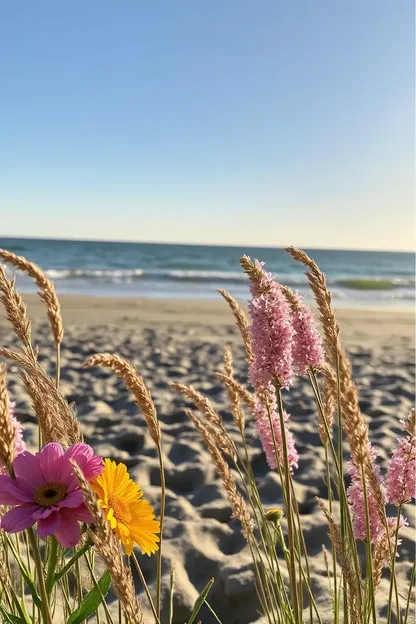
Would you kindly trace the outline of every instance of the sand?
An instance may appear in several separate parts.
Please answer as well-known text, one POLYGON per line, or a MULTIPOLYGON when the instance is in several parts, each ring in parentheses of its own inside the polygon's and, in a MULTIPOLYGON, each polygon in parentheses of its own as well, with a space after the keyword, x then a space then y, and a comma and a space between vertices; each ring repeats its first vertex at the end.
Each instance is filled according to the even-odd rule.
MULTIPOLYGON (((167 560, 174 561, 176 582, 174 623, 180 624, 186 620, 199 591, 211 577, 216 577, 209 601, 225 624, 248 624, 260 618, 253 582, 253 566, 238 523, 230 519, 231 509, 209 456, 184 411, 187 402, 167 385, 173 381, 193 385, 207 396, 221 412, 227 427, 235 436, 225 392, 213 374, 221 367, 224 347, 231 344, 235 358, 236 376, 243 382, 247 375, 243 349, 227 305, 221 301, 202 301, 188 302, 157 300, 110 299, 67 296, 61 298, 66 329, 62 352, 62 390, 70 402, 74 402, 87 439, 100 454, 125 462, 151 502, 158 509, 158 464, 154 447, 131 397, 115 377, 103 370, 83 370, 80 365, 93 353, 103 351, 115 352, 131 360, 144 377, 153 395, 162 427, 168 492, 164 551, 167 560)), ((405 418, 414 402, 414 316, 408 312, 339 309, 338 314, 344 344, 351 355, 356 380, 360 390, 361 407, 370 427, 371 439, 380 453, 380 461, 383 468, 396 442, 400 418, 405 418)), ((311 561, 313 587, 318 602, 328 614, 330 608, 322 549, 322 544, 328 545, 326 526, 315 500, 316 495, 325 496, 322 449, 318 438, 311 388, 299 378, 286 397, 301 462, 295 473, 295 485, 311 561)), ((247 428, 252 464, 264 506, 282 505, 281 492, 276 474, 269 470, 250 421, 247 428)), ((42 307, 34 296, 26 296, 42 360, 52 368, 50 333, 42 307)), ((24 424, 29 445, 35 443, 35 422, 20 382, 17 367, 10 365, 10 392, 17 405, 17 415, 24 424)), ((401 587, 409 575, 414 553, 414 514, 412 509, 405 509, 410 526, 403 530, 398 568, 401 587)), ((0 319, 0 345, 17 345, 7 323, 0 319)), ((155 577, 155 559, 140 556, 144 571, 151 585, 155 577)), ((383 578, 379 592, 381 607, 388 591, 388 582, 383 578)), ((200 615, 204 624, 214 621, 205 607, 200 615)), ((164 601, 168 599, 168 566, 166 562, 164 601)), ((384 620, 386 612, 382 606, 379 620, 384 620)))

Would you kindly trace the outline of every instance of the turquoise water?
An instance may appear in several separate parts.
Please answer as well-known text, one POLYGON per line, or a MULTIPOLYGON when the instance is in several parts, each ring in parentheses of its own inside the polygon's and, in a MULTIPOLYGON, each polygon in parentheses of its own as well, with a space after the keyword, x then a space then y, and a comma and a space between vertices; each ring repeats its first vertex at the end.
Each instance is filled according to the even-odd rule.
MULTIPOLYGON (((0 246, 24 256, 40 265, 54 281, 58 292, 110 296, 126 296, 160 298, 216 298, 216 288, 225 288, 238 298, 248 298, 247 282, 239 267, 238 258, 244 254, 266 261, 266 267, 282 282, 306 295, 308 291, 302 265, 294 262, 283 249, 263 248, 136 243, 0 238, 0 246)), ((342 300, 343 305, 379 305, 413 307, 414 301, 415 271, 414 254, 407 253, 331 250, 305 250, 314 258, 326 275, 335 300, 342 300)), ((34 290, 31 282, 24 277, 18 276, 18 286, 22 291, 34 290)))

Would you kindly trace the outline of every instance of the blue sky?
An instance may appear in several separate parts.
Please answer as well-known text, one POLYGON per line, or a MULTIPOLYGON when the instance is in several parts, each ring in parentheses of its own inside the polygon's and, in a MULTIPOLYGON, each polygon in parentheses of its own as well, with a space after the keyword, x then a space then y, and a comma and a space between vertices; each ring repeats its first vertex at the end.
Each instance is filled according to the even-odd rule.
POLYGON ((392 249, 411 249, 414 245, 414 21, 412 0, 285 0, 170 0, 147 2, 140 0, 73 0, 69 2, 15 0, 0 7, 0 140, 0 234, 6 235, 239 244, 392 249))

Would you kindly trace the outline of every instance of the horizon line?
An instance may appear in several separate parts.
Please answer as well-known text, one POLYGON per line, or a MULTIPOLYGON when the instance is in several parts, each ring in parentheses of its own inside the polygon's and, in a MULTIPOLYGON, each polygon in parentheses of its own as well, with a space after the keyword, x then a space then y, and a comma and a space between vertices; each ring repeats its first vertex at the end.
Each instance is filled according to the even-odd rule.
MULTIPOLYGON (((285 250, 288 245, 275 245, 235 243, 215 243, 181 242, 171 242, 152 240, 105 239, 85 238, 76 238, 31 236, 25 235, 20 236, 12 235, 1 235, 0 239, 14 239, 48 241, 106 243, 115 244, 121 243, 124 244, 131 244, 183 246, 218 247, 218 248, 227 247, 243 247, 265 249, 274 249, 285 250)), ((372 249, 366 248, 332 247, 297 246, 293 245, 295 247, 315 251, 347 251, 370 252, 397 253, 415 253, 415 249, 386 249, 376 248, 372 249)))

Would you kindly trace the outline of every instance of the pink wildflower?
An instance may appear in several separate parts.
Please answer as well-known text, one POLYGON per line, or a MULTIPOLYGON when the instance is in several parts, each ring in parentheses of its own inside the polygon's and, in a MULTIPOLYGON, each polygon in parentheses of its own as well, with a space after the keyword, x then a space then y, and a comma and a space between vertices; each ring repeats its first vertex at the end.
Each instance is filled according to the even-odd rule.
MULTIPOLYGON (((257 434, 260 439, 269 466, 273 469, 277 468, 276 456, 272 430, 268 413, 264 406, 258 398, 254 409, 255 419, 256 417, 255 426, 257 434)), ((270 407, 271 413, 271 418, 279 459, 279 463, 283 464, 283 447, 282 434, 279 415, 276 410, 276 403, 275 399, 270 407)), ((298 461, 299 457, 295 446, 295 442, 292 433, 289 428, 288 421, 289 415, 284 411, 285 430, 289 465, 291 470, 298 467, 298 461)))
POLYGON ((69 459, 75 460, 83 471, 86 478, 92 480, 101 474, 103 466, 101 457, 94 456, 92 448, 85 444, 77 444, 64 451, 60 443, 48 443, 35 455, 27 451, 17 455, 12 464, 15 478, 5 475, 0 475, 0 504, 14 506, 1 518, 1 528, 7 532, 12 533, 23 531, 37 522, 37 530, 40 537, 54 535, 61 545, 69 548, 75 546, 80 538, 80 529, 79 522, 92 522, 92 518, 83 500, 83 496, 69 459))
POLYGON ((402 428, 409 433, 405 438, 398 438, 398 445, 391 458, 388 467, 386 478, 386 492, 387 502, 398 506, 409 502, 412 498, 416 498, 416 486, 415 482, 416 462, 416 438, 412 429, 407 429, 407 424, 402 421, 402 428))
MULTIPOLYGON (((23 439, 23 430, 21 424, 15 416, 14 414, 15 406, 15 402, 9 402, 9 408, 11 419, 12 426, 14 427, 15 435, 14 439, 15 455, 18 455, 26 450, 26 445, 23 439)), ((5 467, 0 465, 0 474, 7 474, 7 471, 5 467)))
MULTIPOLYGON (((362 479, 361 468, 356 466, 351 460, 348 471, 351 476, 351 483, 347 490, 348 500, 351 508, 353 519, 353 529, 355 538, 365 541, 367 536, 366 525, 366 516, 364 495, 362 479)), ((371 543, 377 543, 382 540, 386 533, 384 524, 377 510, 376 496, 370 485, 368 478, 366 476, 366 487, 370 529, 371 543)), ((377 453, 369 442, 369 450, 371 459, 373 463, 377 480, 380 485, 380 488, 384 499, 385 497, 385 489, 381 482, 380 469, 376 463, 377 453)), ((397 518, 386 518, 389 525, 395 523, 397 518)))
POLYGON ((253 296, 249 306, 251 321, 250 330, 254 359, 250 367, 250 382, 258 389, 265 389, 269 383, 278 381, 283 388, 288 388, 291 382, 293 374, 292 367, 292 344, 294 332, 291 309, 280 287, 270 274, 263 270, 263 264, 256 260, 256 267, 262 271, 262 278, 256 283, 251 285, 250 289, 253 296))
POLYGON ((302 296, 296 293, 295 297, 297 301, 297 310, 294 312, 293 325, 295 332, 293 344, 293 356, 295 372, 300 375, 305 375, 310 367, 315 367, 322 366, 324 362, 324 353, 322 343, 322 339, 318 331, 312 311, 303 301, 302 296))

